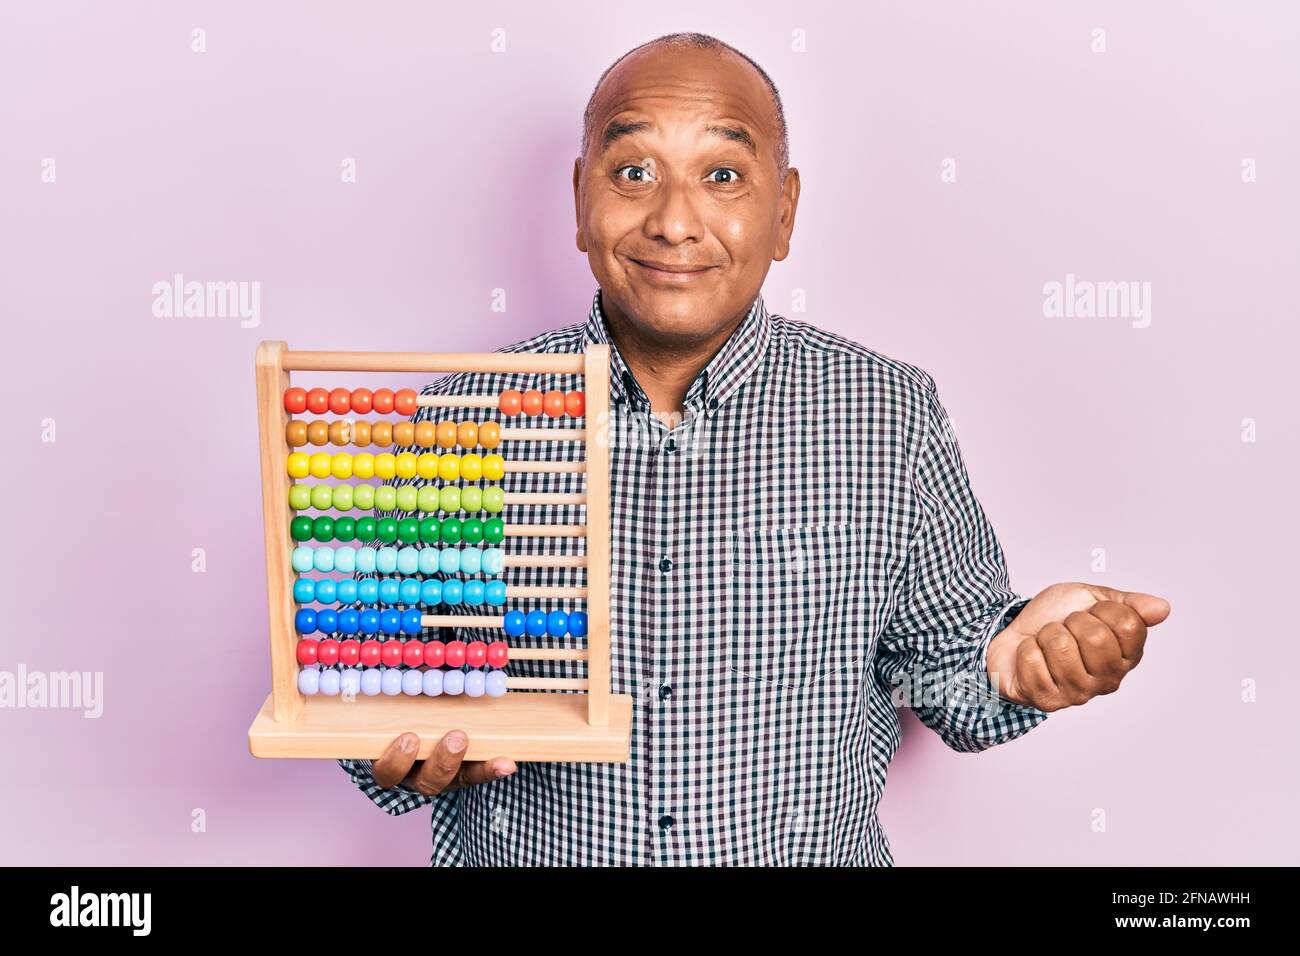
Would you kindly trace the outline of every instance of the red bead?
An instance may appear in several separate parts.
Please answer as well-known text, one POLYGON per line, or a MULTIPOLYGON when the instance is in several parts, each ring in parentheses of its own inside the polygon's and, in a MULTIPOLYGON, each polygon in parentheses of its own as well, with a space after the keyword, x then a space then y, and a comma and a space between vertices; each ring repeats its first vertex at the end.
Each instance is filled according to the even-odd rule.
POLYGON ((293 387, 286 390, 284 394, 284 406, 287 412, 291 414, 300 414, 306 411, 307 405, 307 393, 305 389, 298 387, 293 387))
POLYGON ((410 667, 419 667, 424 661, 424 646, 420 641, 412 640, 404 643, 403 648, 403 662, 410 667))
POLYGON ((381 661, 381 645, 379 641, 371 639, 361 643, 359 660, 362 665, 368 667, 373 667, 378 665, 381 661))
POLYGON ((454 640, 445 644, 445 662, 448 667, 459 667, 463 666, 465 662, 466 646, 464 642, 458 640, 454 640))
POLYGON ((318 641, 310 638, 300 639, 297 645, 297 662, 303 665, 309 665, 317 663, 318 657, 318 641))
POLYGON ((583 392, 578 391, 568 393, 565 397, 565 412, 571 417, 577 418, 582 417, 585 413, 585 396, 583 392))
POLYGON ((307 393, 306 400, 306 406, 308 410, 315 414, 323 414, 327 412, 329 408, 329 393, 323 388, 313 388, 307 393))
POLYGON ((404 416, 411 416, 416 412, 417 406, 417 393, 412 389, 407 388, 397 391, 394 397, 394 408, 397 413, 404 416))
POLYGON ((369 389, 363 388, 353 389, 350 398, 350 402, 352 411, 358 414, 367 414, 371 412, 373 404, 373 394, 369 389))
POLYGON ((543 398, 543 409, 546 415, 553 418, 558 418, 563 416, 565 412, 565 397, 563 393, 559 391, 552 390, 547 392, 543 398))
POLYGON ((402 663, 403 655, 403 647, 400 641, 394 640, 390 640, 382 643, 381 648, 381 657, 382 663, 390 667, 395 667, 402 663))
POLYGON ((317 658, 319 663, 323 665, 332 665, 338 662, 339 658, 339 641, 331 639, 321 640, 319 645, 317 658))
POLYGON ((467 645, 466 652, 466 663, 472 667, 482 667, 486 661, 487 653, 487 645, 481 641, 473 641, 467 645))
POLYGON ((544 401, 542 393, 536 390, 529 390, 523 393, 521 405, 523 414, 530 416, 536 416, 541 414, 543 410, 544 401))
POLYGON ((374 391, 372 398, 372 403, 373 411, 379 414, 388 414, 393 411, 395 400, 395 396, 391 389, 381 388, 374 391))
POLYGON ((348 389, 339 387, 332 390, 329 395, 329 410, 333 413, 339 415, 347 414, 351 408, 351 404, 350 400, 351 394, 348 389))
POLYGON ((357 664, 360 656, 360 642, 354 639, 349 639, 340 642, 339 651, 339 663, 345 666, 353 666, 357 664))
POLYGON ((487 661, 489 665, 495 668, 501 668, 505 667, 508 661, 508 645, 503 641, 494 641, 487 647, 487 661))
POLYGON ((520 412, 522 405, 522 398, 521 393, 515 390, 508 390, 501 393, 499 400, 498 407, 502 414, 508 416, 517 416, 520 412))
POLYGON ((424 663, 430 667, 441 667, 445 662, 445 645, 439 641, 432 641, 424 646, 424 663))

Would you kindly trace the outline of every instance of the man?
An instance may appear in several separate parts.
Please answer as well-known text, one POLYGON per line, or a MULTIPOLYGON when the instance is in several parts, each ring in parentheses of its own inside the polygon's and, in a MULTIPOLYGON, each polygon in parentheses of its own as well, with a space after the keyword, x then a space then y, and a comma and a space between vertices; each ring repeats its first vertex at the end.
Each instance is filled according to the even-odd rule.
MULTIPOLYGON (((612 344, 613 690, 635 696, 630 762, 623 765, 461 761, 466 735, 448 733, 430 758, 417 763, 415 734, 403 734, 378 761, 340 761, 363 791, 390 814, 433 805, 433 864, 893 864, 876 813, 888 765, 901 739, 897 705, 906 704, 955 751, 977 752, 1025 733, 1054 711, 1113 691, 1141 657, 1148 627, 1165 620, 1170 606, 1154 596, 1074 583, 1057 584, 1030 600, 1012 592, 1001 548, 972 490, 932 378, 920 369, 767 310, 759 292, 771 262, 787 256, 800 190, 799 171, 790 167, 780 95, 764 71, 742 54, 708 36, 678 33, 635 48, 608 69, 591 97, 573 178, 578 244, 600 285, 586 323, 546 333, 507 350, 578 352, 594 341, 612 344)), ((428 392, 494 394, 505 388, 573 389, 581 383, 565 376, 461 375, 437 382, 428 392)), ((511 473, 511 490, 581 491, 581 475, 511 473)), ((577 456, 552 442, 507 449, 507 458, 577 456)), ((521 583, 562 583, 552 568, 521 583)), ((519 547, 553 550, 574 545, 533 540, 519 547)), ((522 661, 512 673, 558 673, 522 661)), ((530 523, 540 516, 523 507, 511 519, 530 523)))

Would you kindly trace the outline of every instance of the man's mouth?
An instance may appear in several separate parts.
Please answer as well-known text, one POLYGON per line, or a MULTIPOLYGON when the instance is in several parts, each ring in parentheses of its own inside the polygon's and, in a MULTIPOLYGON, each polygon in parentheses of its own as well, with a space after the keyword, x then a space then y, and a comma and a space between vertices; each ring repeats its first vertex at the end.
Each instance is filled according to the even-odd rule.
POLYGON ((639 266, 642 271, 652 280, 669 283, 678 283, 689 282, 713 270, 715 266, 690 263, 677 263, 631 258, 632 262, 639 266))

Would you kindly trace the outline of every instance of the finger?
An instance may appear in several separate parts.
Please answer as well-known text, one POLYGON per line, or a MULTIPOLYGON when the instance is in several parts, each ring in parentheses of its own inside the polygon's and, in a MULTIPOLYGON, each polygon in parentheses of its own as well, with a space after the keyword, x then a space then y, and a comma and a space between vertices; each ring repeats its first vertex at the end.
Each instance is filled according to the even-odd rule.
POLYGON ((388 789, 406 778, 414 763, 419 749, 419 737, 413 733, 400 734, 372 764, 373 775, 377 785, 384 789, 388 789))
POLYGON ((413 775, 408 785, 421 793, 428 795, 435 795, 444 792, 454 783, 461 768, 462 760, 468 744, 468 738, 464 731, 454 730, 443 736, 429 757, 424 760, 413 775))
MULTIPOLYGON (((1111 630, 1126 670, 1132 668, 1141 660, 1148 631, 1146 622, 1136 609, 1128 605, 1110 601, 1100 601, 1087 612, 1102 621, 1111 630)), ((1090 665, 1090 672, 1097 674, 1090 665)))
POLYGON ((517 768, 515 763, 511 759, 498 757, 485 761, 466 762, 462 765, 459 777, 461 785, 466 786, 487 783, 513 774, 517 768))
POLYGON ((1154 626, 1163 622, 1171 612, 1171 607, 1168 601, 1157 596, 1141 592, 1127 592, 1101 585, 1085 584, 1098 601, 1112 601, 1128 606, 1137 612, 1147 626, 1154 626))
MULTIPOLYGON (((1095 695, 1094 681, 1085 668, 1074 632, 1062 622, 1053 622, 1043 627, 1035 639, 1042 652, 1053 682, 1071 706, 1082 704, 1095 695)), ((1068 621, 1080 612, 1073 612, 1066 620, 1068 621)), ((1103 627, 1098 620, 1097 625, 1103 627)))
POLYGON ((1048 667, 1043 652, 1036 639, 1031 638, 1022 641, 1016 649, 1015 680, 1021 696, 1033 706, 1044 711, 1053 711, 1069 705, 1069 702, 1057 687, 1048 667))

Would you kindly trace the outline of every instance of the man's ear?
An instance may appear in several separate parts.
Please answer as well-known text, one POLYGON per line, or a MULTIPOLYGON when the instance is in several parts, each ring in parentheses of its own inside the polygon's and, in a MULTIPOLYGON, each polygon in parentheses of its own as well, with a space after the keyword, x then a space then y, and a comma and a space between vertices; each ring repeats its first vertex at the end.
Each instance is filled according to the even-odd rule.
POLYGON ((579 156, 575 159, 573 175, 573 183, 575 214, 577 229, 575 240, 578 250, 585 253, 587 249, 582 221, 581 186, 583 170, 583 158, 579 156))

